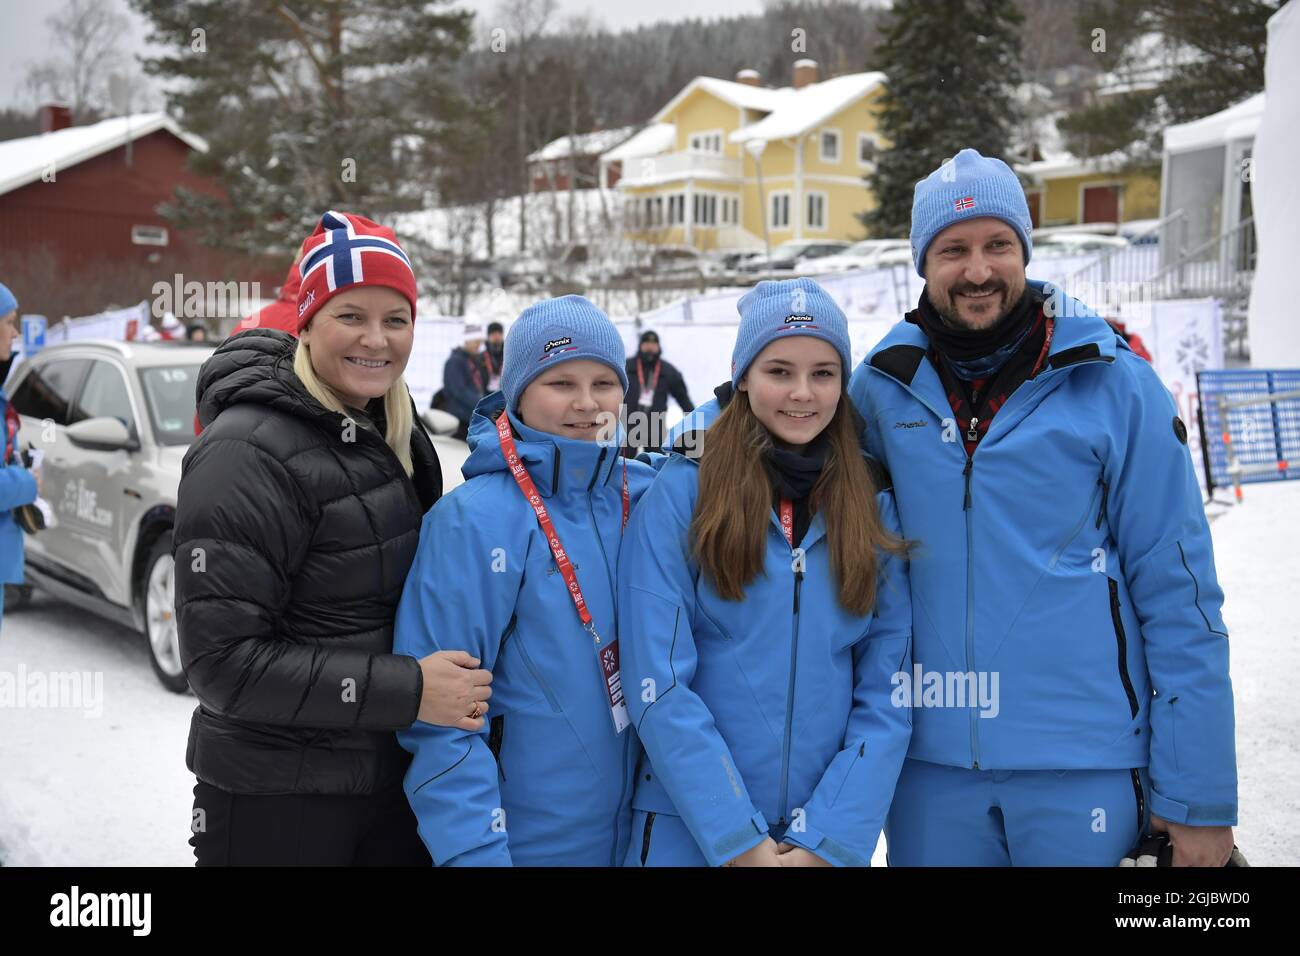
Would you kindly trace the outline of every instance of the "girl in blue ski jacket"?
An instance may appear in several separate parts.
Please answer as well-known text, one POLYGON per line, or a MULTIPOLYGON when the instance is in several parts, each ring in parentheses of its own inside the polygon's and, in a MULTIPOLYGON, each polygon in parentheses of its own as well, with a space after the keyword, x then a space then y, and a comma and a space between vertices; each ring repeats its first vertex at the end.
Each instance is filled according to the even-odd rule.
POLYGON ((639 752, 618 685, 615 586, 620 537, 629 511, 653 476, 648 465, 619 457, 618 409, 627 386, 621 337, 609 319, 582 296, 567 296, 534 304, 519 317, 506 338, 501 389, 478 402, 470 429, 464 482, 427 513, 396 621, 395 650, 418 657, 445 648, 463 648, 494 673, 489 718, 481 731, 472 732, 417 723, 397 737, 414 756, 404 784, 424 841, 437 865, 618 865, 629 842, 631 778, 639 752))
POLYGON ((646 753, 637 772, 630 865, 868 865, 880 833, 910 738, 910 712, 892 699, 895 676, 910 669, 911 612, 907 571, 891 492, 881 491, 859 444, 857 422, 845 392, 850 353, 845 316, 811 279, 760 283, 740 301, 741 323, 733 355, 734 394, 692 457, 673 453, 646 494, 623 539, 619 610, 624 681, 634 722, 646 753))

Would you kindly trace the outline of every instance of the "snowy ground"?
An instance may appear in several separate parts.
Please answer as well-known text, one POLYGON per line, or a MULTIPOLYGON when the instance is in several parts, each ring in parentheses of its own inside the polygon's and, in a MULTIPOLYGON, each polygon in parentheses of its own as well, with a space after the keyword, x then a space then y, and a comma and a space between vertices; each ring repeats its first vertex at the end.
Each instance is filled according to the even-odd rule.
MULTIPOLYGON (((193 697, 168 694, 154 679, 142 641, 134 633, 38 596, 29 608, 6 614, 0 639, 0 672, 90 671, 103 674, 102 715, 89 717, 79 708, 0 708, 0 861, 5 865, 192 865, 192 852, 187 844, 193 780, 183 763, 193 697)), ((1247 486, 1242 507, 1211 507, 1218 569, 1228 599, 1224 612, 1233 641, 1232 670, 1236 691, 1241 813, 1236 839, 1254 866, 1300 864, 1300 719, 1293 693, 1300 678, 1300 614, 1296 610, 1295 531, 1300 528, 1300 482, 1247 486)))

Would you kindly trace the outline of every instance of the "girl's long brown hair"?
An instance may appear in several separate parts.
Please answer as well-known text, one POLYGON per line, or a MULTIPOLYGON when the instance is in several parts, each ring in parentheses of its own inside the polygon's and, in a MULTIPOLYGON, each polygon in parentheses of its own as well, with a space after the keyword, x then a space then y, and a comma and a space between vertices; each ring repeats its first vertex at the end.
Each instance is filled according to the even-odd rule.
MULTIPOLYGON (((725 600, 742 600, 745 587, 762 571, 774 491, 763 461, 772 443, 771 435, 752 411, 747 392, 736 391, 723 412, 706 432, 700 463, 699 491, 691 526, 691 549, 696 563, 725 600)), ((823 514, 840 604, 851 613, 864 617, 875 605, 878 567, 877 550, 905 556, 907 545, 883 527, 876 501, 877 487, 861 451, 848 396, 842 393, 834 416, 828 425, 829 445, 825 463, 810 496, 810 511, 823 514)))

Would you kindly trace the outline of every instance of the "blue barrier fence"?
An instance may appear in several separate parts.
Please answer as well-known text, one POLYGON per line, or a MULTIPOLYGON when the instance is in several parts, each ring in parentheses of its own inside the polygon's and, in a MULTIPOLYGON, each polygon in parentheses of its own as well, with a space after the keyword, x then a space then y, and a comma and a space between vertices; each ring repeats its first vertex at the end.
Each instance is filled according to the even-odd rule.
POLYGON ((1240 370, 1203 370, 1197 374, 1200 403, 1200 424, 1205 471, 1210 494, 1217 487, 1272 481, 1300 479, 1300 369, 1244 369, 1240 370))

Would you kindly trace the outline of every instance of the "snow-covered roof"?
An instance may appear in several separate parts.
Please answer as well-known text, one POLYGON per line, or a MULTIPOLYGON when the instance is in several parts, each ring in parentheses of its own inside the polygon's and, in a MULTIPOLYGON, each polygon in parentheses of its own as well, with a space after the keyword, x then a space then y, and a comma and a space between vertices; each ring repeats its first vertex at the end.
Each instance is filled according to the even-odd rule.
POLYGON ((884 83, 886 77, 881 71, 842 75, 796 89, 787 89, 775 92, 783 94, 779 102, 766 117, 757 122, 738 129, 728 137, 732 143, 744 143, 755 139, 769 141, 799 136, 822 123, 884 83))
POLYGON ((164 113, 159 112, 111 118, 91 125, 67 128, 48 133, 0 142, 0 195, 40 179, 51 164, 57 172, 160 130, 167 130, 195 150, 206 152, 208 146, 202 139, 184 131, 177 123, 164 113))
POLYGON ((1265 93, 1261 92, 1217 113, 1186 123, 1168 126, 1164 132, 1164 148, 1167 153, 1224 144, 1234 140, 1254 137, 1263 118, 1265 107, 1265 93))
POLYGON ((676 129, 673 123, 652 123, 618 145, 602 154, 602 160, 606 162, 626 160, 646 156, 651 156, 669 151, 674 147, 676 140, 676 129))
POLYGON ((569 136, 559 137, 526 157, 529 162, 564 159, 573 154, 584 156, 601 154, 627 140, 635 129, 634 125, 610 130, 601 130, 580 134, 573 138, 574 145, 571 149, 569 136))
POLYGON ((1096 92, 1099 97, 1137 92, 1152 89, 1172 76, 1181 68, 1204 59, 1204 54, 1195 48, 1185 44, 1173 44, 1162 34, 1151 32, 1136 37, 1123 52, 1123 64, 1119 69, 1099 75, 1096 82, 1096 92))
POLYGON ((697 76, 650 119, 652 123, 660 123, 683 101, 698 89, 702 89, 729 104, 741 108, 772 112, 794 91, 789 87, 777 89, 763 87, 705 76, 697 76))

